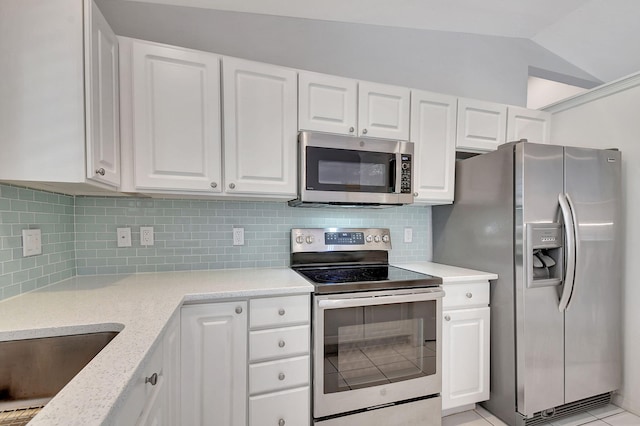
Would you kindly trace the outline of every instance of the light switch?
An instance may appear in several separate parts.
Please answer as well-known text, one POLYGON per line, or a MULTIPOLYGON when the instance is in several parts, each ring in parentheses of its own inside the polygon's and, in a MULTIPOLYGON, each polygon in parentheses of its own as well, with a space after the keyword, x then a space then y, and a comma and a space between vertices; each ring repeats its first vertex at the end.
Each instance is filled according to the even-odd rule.
POLYGON ((412 228, 408 227, 407 227, 405 228, 404 229, 404 243, 411 243, 412 241, 412 228))
POLYGON ((131 247, 132 243, 131 242, 131 228, 129 227, 126 227, 122 228, 117 228, 117 247, 131 247))
POLYGON ((41 231, 40 229, 26 229, 22 230, 23 244, 23 257, 32 256, 42 254, 41 231))

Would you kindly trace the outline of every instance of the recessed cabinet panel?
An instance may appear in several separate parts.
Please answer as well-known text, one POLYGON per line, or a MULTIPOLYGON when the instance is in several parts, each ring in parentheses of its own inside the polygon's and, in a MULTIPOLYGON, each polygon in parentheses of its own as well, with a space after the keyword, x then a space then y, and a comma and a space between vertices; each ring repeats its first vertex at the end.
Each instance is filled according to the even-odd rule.
POLYGON ((139 189, 154 189, 220 192, 220 186, 213 187, 212 183, 221 181, 220 159, 221 155, 219 71, 219 57, 210 54, 134 41, 132 52, 134 129, 135 185, 139 189))
POLYGON ((364 136, 403 140, 409 140, 409 125, 410 89, 367 82, 360 82, 358 87, 359 101, 359 114, 358 118, 359 128, 359 135, 364 136))
POLYGON ((297 110, 296 74, 293 70, 265 64, 224 57, 223 64, 225 168, 225 190, 229 193, 254 193, 295 195, 296 148, 297 132, 296 118, 297 110))
POLYGON ((443 365, 443 410, 489 399, 489 307, 471 309, 444 311, 443 332, 443 359, 447 360, 443 365))
POLYGON ((411 96, 411 128, 410 141, 414 142, 414 156, 416 167, 413 168, 414 180, 414 189, 416 193, 415 202, 428 204, 449 203, 453 202, 454 192, 455 150, 456 112, 457 101, 455 97, 427 92, 413 90, 411 96))
POLYGON ((507 107, 503 105, 480 101, 460 98, 458 102, 458 117, 456 150, 475 152, 485 152, 495 150, 500 145, 505 143, 506 131, 506 119, 507 107))
POLYGON ((118 187, 120 183, 120 148, 118 76, 118 44, 116 36, 95 4, 91 2, 88 12, 89 25, 84 26, 87 32, 88 42, 85 48, 88 49, 87 57, 89 62, 85 73, 86 85, 89 92, 86 99, 87 117, 87 177, 105 183, 118 187))
POLYGON ((305 72, 300 72, 298 85, 299 107, 299 130, 309 130, 354 135, 357 129, 357 81, 328 75, 305 72))
POLYGON ((540 143, 550 143, 550 134, 551 114, 547 112, 508 106, 507 133, 507 141, 515 141, 525 139, 529 142, 540 143))

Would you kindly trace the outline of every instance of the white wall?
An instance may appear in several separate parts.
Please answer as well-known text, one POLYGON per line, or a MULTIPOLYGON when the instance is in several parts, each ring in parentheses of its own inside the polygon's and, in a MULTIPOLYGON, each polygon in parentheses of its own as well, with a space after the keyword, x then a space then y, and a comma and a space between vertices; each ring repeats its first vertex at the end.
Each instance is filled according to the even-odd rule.
MULTIPOLYGON (((640 415, 640 307, 640 286, 638 282, 640 275, 640 190, 640 120, 638 114, 640 110, 640 74, 635 79, 635 86, 553 114, 552 119, 552 140, 557 144, 601 148, 618 147, 622 151, 623 220, 625 237, 624 246, 623 273, 623 348, 624 366, 623 386, 615 400, 628 410, 640 415)), ((605 91, 602 89, 595 89, 579 98, 583 98, 605 91)), ((552 108, 552 112, 564 107, 560 104, 552 108)))
POLYGON ((527 93, 527 77, 531 66, 587 82, 583 87, 594 87, 599 81, 546 49, 526 39, 397 28, 362 24, 355 24, 171 6, 119 0, 97 0, 98 5, 117 34, 291 67, 378 82, 398 85, 490 101, 525 106, 527 93))

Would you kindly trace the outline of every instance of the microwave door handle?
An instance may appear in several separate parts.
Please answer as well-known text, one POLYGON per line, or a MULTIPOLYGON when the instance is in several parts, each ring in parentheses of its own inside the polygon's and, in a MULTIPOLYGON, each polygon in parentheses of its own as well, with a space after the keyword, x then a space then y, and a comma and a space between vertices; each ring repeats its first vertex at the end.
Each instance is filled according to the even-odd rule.
POLYGON ((395 153, 393 157, 390 162, 391 166, 390 167, 390 189, 391 187, 394 193, 400 193, 400 180, 396 177, 400 176, 401 168, 401 162, 400 153, 395 153))

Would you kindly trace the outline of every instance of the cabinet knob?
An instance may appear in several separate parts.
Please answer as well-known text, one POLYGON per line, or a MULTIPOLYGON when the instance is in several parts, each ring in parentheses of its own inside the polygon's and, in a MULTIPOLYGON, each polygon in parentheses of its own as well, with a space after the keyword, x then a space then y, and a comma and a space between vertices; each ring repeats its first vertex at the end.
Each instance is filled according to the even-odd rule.
POLYGON ((366 128, 365 127, 362 131, 363 134, 367 134, 368 132, 366 128))
POLYGON ((155 386, 157 383, 158 375, 157 373, 153 373, 150 377, 146 377, 145 380, 145 384, 148 383, 149 383, 153 386, 155 386))
POLYGON ((237 186, 233 183, 230 183, 229 186, 230 189, 233 189, 237 186))
POLYGON ((235 311, 237 314, 241 314, 243 311, 243 310, 241 306, 237 306, 235 309, 235 311))
POLYGON ((449 315, 445 315, 444 319, 447 321, 451 321, 449 320, 451 319, 449 315))
POLYGON ((278 312, 278 313, 280 316, 284 316, 285 314, 285 310, 284 308, 280 308, 278 312))
POLYGON ((103 176, 104 176, 106 172, 104 168, 100 168, 96 170, 95 173, 100 175, 103 176))
POLYGON ((285 422, 286 424, 285 420, 281 418, 280 420, 279 418, 278 425, 279 426, 285 426, 285 422))
POLYGON ((350 127, 349 130, 350 133, 352 133, 356 130, 355 129, 354 127, 350 127))
POLYGON ((467 292, 466 295, 467 298, 472 298, 473 296, 471 292, 467 292))
POLYGON ((414 192, 413 196, 416 197, 418 197, 419 193, 418 192, 414 192))
POLYGON ((218 184, 215 182, 211 182, 210 186, 212 187, 210 188, 217 188, 218 184))
POLYGON ((284 340, 280 340, 278 344, 279 347, 281 348, 285 347, 285 342, 284 340))
POLYGON ((285 379, 285 374, 283 373, 279 373, 278 378, 281 382, 282 381, 285 379))

